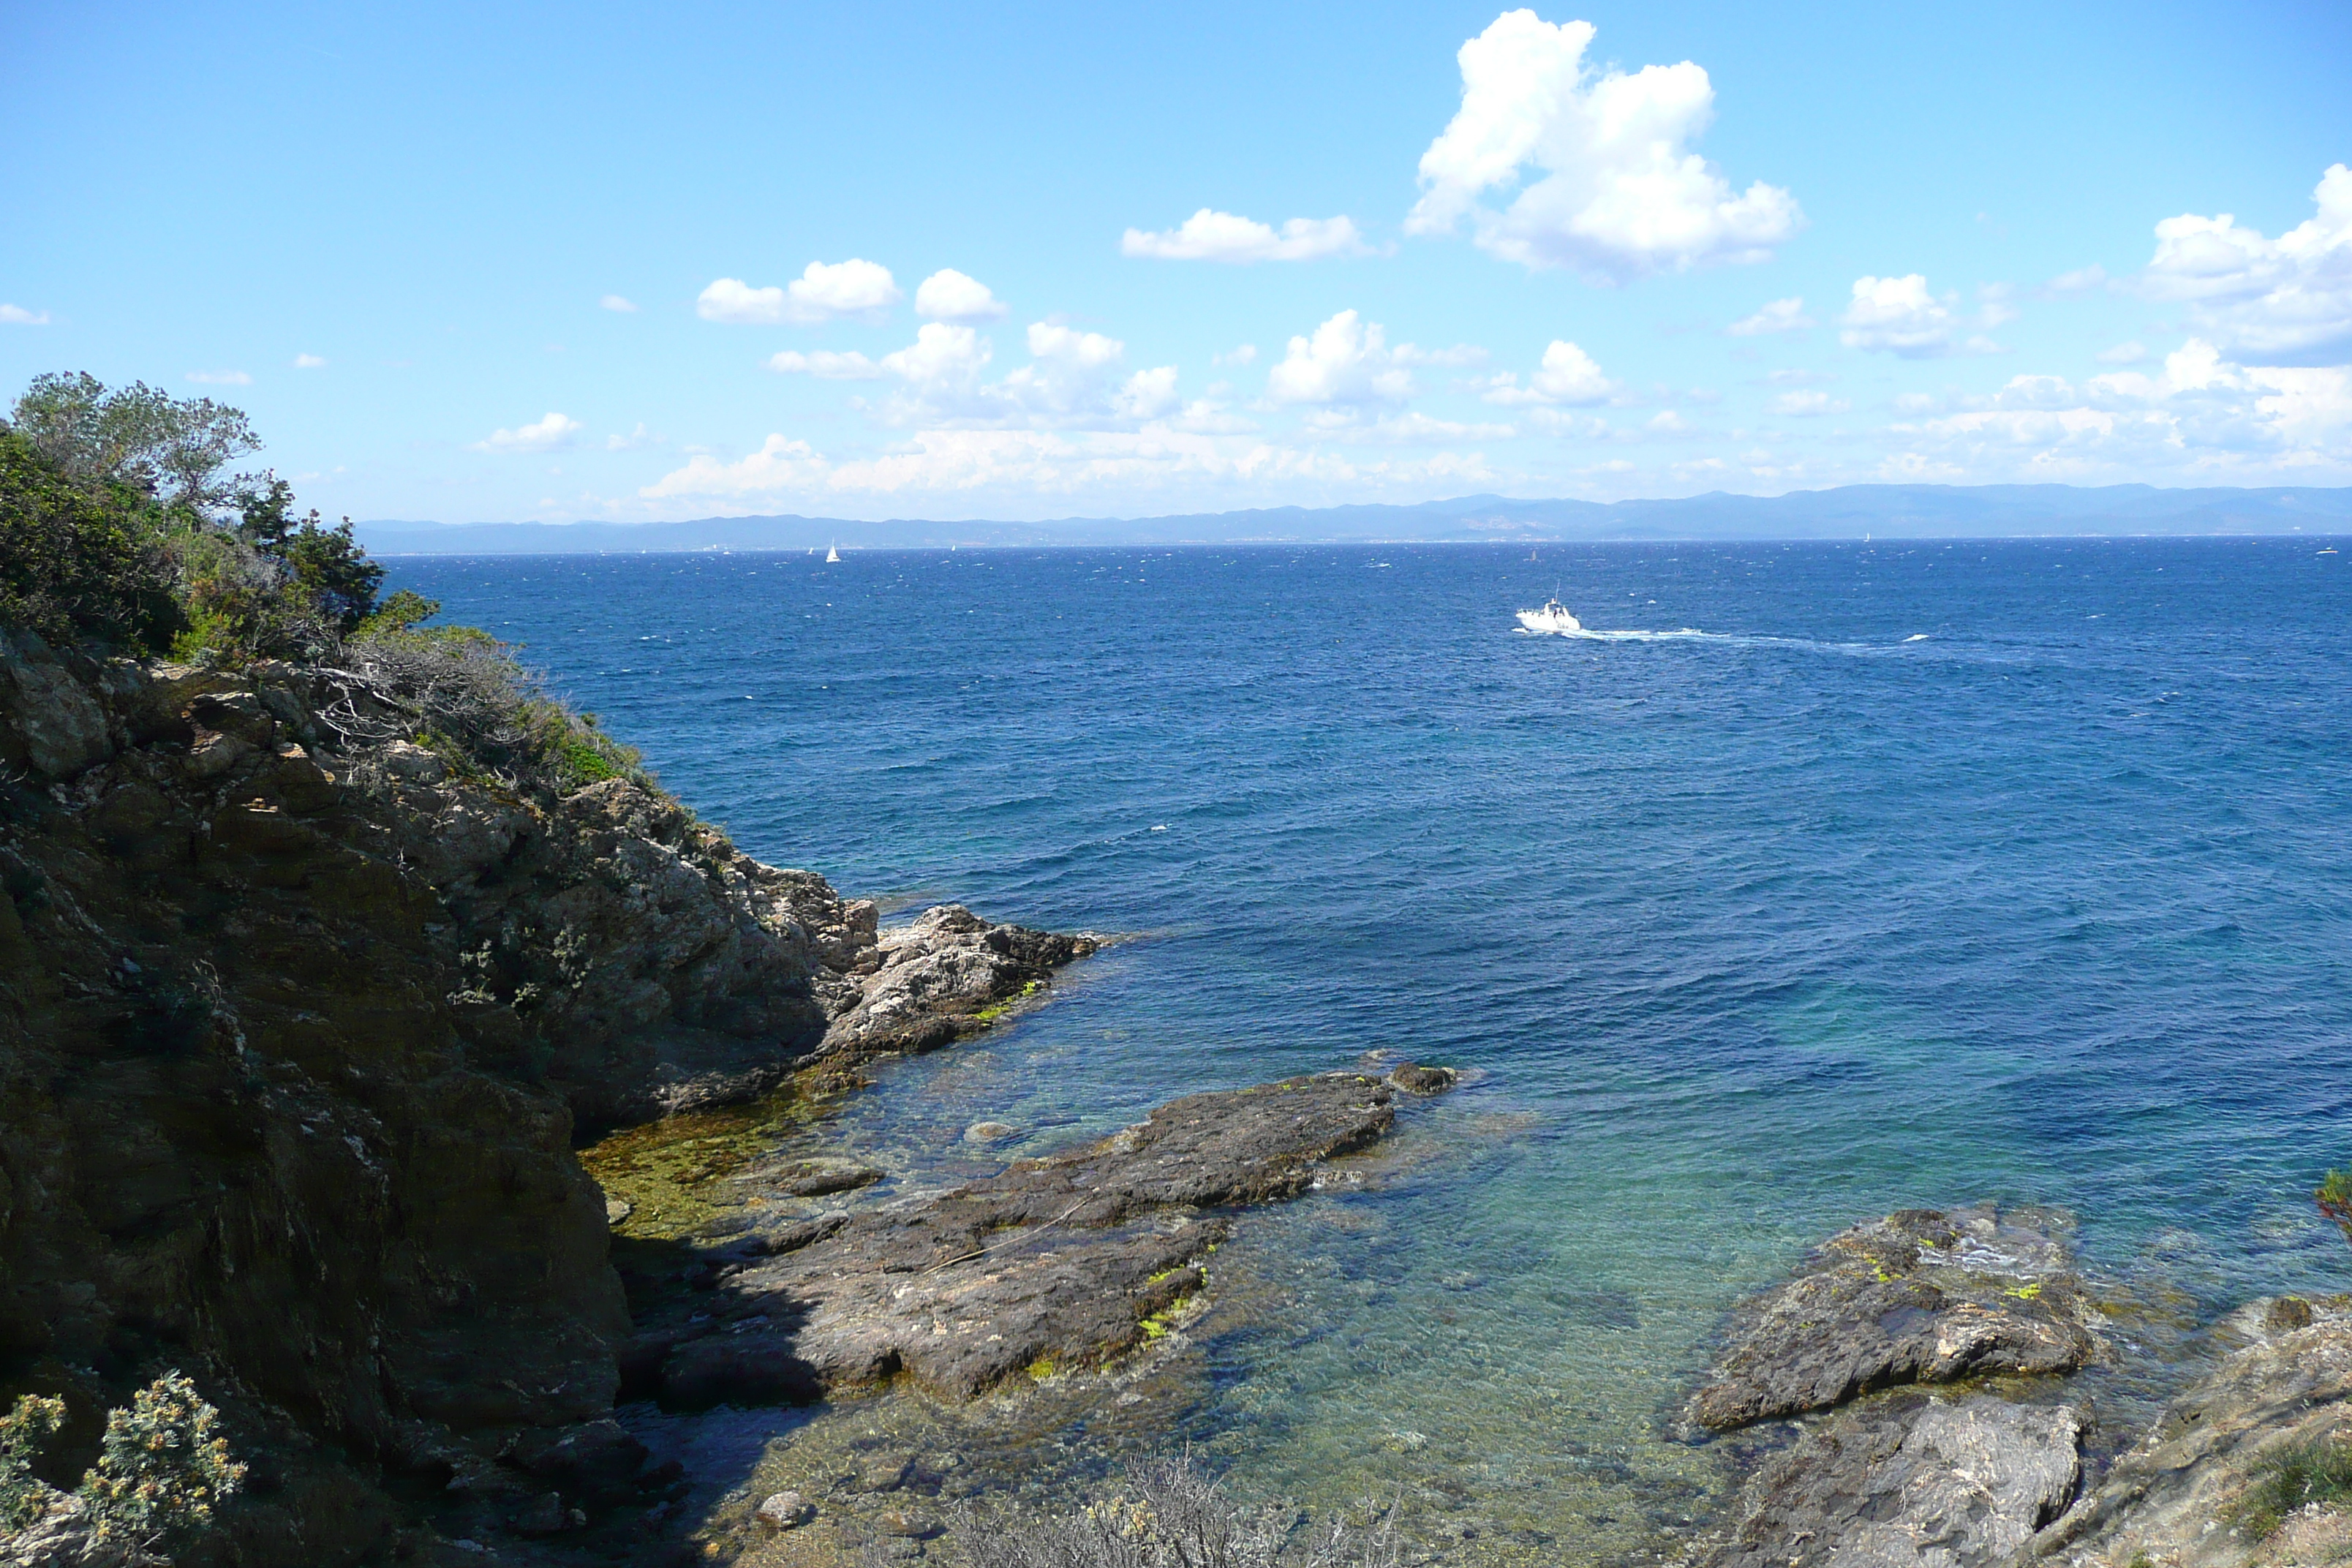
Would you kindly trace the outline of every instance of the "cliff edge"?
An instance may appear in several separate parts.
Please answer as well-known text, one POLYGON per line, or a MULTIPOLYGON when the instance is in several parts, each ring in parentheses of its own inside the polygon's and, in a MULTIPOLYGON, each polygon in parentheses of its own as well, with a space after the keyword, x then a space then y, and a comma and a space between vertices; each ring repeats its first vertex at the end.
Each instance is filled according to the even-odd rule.
POLYGON ((572 1152, 591 1131, 761 1095, 800 1068, 944 1044, 1094 944, 942 910, 892 933, 817 876, 759 864, 639 775, 552 789, 448 743, 384 670, 263 662, 237 671, 93 656, 0 628, 0 1393, 56 1392, 95 1412, 159 1363, 208 1368, 247 1427, 280 1440, 213 1548, 229 1562, 329 1563, 381 1543, 397 1520, 335 1451, 417 1475, 456 1477, 529 1434, 598 1419, 612 1409, 628 1312, 610 1263, 605 1202, 572 1152))

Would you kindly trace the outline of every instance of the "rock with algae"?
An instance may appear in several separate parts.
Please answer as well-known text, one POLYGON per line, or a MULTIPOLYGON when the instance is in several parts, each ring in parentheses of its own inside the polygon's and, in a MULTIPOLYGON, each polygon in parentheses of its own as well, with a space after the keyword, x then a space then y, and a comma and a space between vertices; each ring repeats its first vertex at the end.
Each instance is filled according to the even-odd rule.
POLYGON ((1871 1390, 1908 1383, 1939 1384, 1985 1373, 2062 1373, 2081 1366, 2095 1347, 2085 1301, 2057 1219, 2036 1211, 1988 1209, 1906 1210, 1843 1231, 1821 1247, 1792 1279, 1750 1300, 1735 1313, 1717 1368, 1691 1403, 1691 1416, 1703 1427, 1728 1429, 1768 1418, 1828 1409, 1871 1390))
POLYGON ((701 1331, 669 1340, 658 1387, 673 1405, 817 1396, 822 1390, 877 1383, 902 1373, 941 1394, 964 1398, 1012 1379, 1095 1366, 1152 1338, 1151 1324, 1203 1283, 1205 1257, 1227 1232, 1226 1208, 1289 1197, 1309 1189, 1325 1161, 1367 1146, 1393 1123, 1394 1091, 1368 1074, 1337 1073, 1179 1100, 1154 1111, 1147 1121, 1071 1153, 1014 1163, 1002 1173, 917 1204, 850 1215, 777 1256, 751 1259, 733 1270, 701 1331))

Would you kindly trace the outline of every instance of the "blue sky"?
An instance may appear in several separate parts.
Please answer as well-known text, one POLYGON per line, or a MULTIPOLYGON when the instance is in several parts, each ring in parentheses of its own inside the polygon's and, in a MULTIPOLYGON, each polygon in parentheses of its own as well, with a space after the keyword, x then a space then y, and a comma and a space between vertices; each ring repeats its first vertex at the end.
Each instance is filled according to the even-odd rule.
POLYGON ((9 189, 0 229, 0 387, 58 368, 220 396, 249 410, 308 504, 367 520, 657 519, 746 512, 1034 519, 1498 493, 1609 499, 1904 480, 2352 484, 2352 9, 2340 5, 1580 5, 1508 13, 1487 5, 894 6, 5 6, 0 96, 9 189))

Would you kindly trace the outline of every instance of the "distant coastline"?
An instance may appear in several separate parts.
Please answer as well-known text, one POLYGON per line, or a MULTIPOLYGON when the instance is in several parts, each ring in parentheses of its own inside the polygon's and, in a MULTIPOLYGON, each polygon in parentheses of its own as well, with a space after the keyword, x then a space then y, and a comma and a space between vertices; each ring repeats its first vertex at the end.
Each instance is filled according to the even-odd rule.
POLYGON ((808 549, 1375 543, 1831 541, 1834 540, 2179 536, 2233 537, 2352 534, 2352 488, 2162 489, 2139 484, 2084 488, 2054 485, 1861 485, 1765 497, 1716 493, 1691 498, 1599 502, 1475 496, 1419 504, 1265 509, 1132 519, 1071 518, 1042 521, 898 519, 872 521, 784 515, 745 515, 667 522, 447 523, 384 520, 356 524, 360 541, 374 555, 591 553, 603 552, 808 549))

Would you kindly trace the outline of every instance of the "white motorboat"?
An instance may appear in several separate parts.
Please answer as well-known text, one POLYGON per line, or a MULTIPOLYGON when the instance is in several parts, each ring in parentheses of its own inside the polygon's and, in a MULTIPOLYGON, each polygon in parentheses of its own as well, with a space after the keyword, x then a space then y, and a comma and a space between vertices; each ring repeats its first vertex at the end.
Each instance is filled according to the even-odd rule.
POLYGON ((1532 610, 1522 609, 1517 612, 1517 616, 1524 630, 1534 633, 1555 634, 1578 634, 1583 629, 1576 616, 1555 599, 1549 599, 1542 607, 1532 610))

